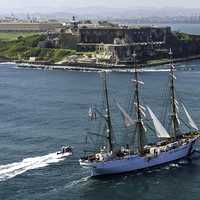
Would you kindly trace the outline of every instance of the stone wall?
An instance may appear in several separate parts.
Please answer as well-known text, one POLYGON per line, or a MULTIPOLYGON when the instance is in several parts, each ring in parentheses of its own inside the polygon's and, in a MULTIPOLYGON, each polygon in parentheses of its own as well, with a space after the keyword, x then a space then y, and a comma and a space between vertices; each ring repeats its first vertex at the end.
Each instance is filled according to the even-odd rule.
POLYGON ((77 44, 79 39, 79 35, 78 35, 71 33, 59 33, 49 32, 47 35, 46 39, 44 41, 40 41, 38 44, 38 47, 43 48, 54 48, 71 49, 75 49, 77 48, 77 44))
POLYGON ((79 35, 74 34, 70 33, 62 33, 61 35, 60 33, 59 40, 59 47, 62 48, 76 49, 77 48, 77 44, 79 39, 79 35))
POLYGON ((125 39, 123 40, 127 43, 146 42, 152 41, 156 42, 165 40, 165 36, 166 32, 170 31, 169 27, 164 28, 150 27, 144 27, 136 28, 124 27, 116 28, 108 27, 100 28, 96 27, 98 28, 81 28, 79 29, 80 39, 79 43, 86 44, 84 43, 95 44, 101 43, 108 44, 114 44, 115 37, 116 38, 125 39))
POLYGON ((137 58, 139 61, 142 60, 147 60, 150 58, 158 57, 160 53, 158 50, 164 48, 164 43, 155 43, 153 44, 148 43, 141 45, 142 44, 138 44, 114 45, 101 45, 97 46, 97 50, 96 51, 97 57, 101 57, 98 55, 103 55, 102 60, 106 60, 104 59, 107 58, 107 62, 116 63, 132 63, 133 61, 133 52, 136 51, 137 53, 137 58))

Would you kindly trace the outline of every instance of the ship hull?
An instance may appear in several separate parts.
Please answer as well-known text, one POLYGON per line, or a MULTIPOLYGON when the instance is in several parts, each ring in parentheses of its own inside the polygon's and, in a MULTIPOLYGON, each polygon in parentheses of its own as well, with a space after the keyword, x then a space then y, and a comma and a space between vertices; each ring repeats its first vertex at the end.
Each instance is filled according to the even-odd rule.
POLYGON ((89 164, 90 163, 86 164, 82 163, 81 165, 83 165, 91 168, 91 175, 94 176, 98 176, 114 174, 118 174, 135 171, 157 166, 177 160, 184 158, 191 154, 194 150, 193 147, 197 139, 198 138, 196 138, 187 143, 180 146, 174 149, 172 149, 166 152, 161 152, 158 154, 150 156, 152 157, 147 156, 131 155, 125 157, 121 159, 115 159, 110 161, 102 162, 97 162, 89 164))

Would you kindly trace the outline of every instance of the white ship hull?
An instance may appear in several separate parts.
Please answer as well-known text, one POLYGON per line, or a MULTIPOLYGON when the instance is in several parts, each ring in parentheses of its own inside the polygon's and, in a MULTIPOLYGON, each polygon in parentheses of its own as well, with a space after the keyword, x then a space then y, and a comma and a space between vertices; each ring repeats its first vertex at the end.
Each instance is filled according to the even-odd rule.
POLYGON ((57 159, 61 159, 72 155, 72 152, 67 152, 63 153, 57 152, 57 159))
POLYGON ((161 152, 157 154, 150 156, 129 155, 120 159, 114 159, 109 161, 103 162, 80 162, 81 165, 86 167, 90 167, 91 169, 92 176, 99 176, 113 174, 117 174, 134 171, 143 169, 156 166, 170 162, 186 157, 194 151, 193 147, 195 143, 195 141, 199 138, 195 138, 191 140, 189 140, 191 141, 173 149, 169 150, 165 152, 161 152))

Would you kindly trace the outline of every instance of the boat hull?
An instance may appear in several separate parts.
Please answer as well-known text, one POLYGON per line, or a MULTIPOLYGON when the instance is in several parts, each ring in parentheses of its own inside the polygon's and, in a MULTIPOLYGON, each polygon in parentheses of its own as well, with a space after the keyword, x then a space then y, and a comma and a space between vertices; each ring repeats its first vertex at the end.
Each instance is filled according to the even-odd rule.
POLYGON ((161 152, 152 156, 147 156, 131 155, 124 157, 120 159, 116 159, 104 162, 84 163, 80 163, 81 165, 92 168, 91 169, 91 175, 94 176, 98 176, 114 174, 119 174, 148 168, 153 167, 184 158, 190 154, 194 151, 193 147, 197 139, 198 138, 196 138, 187 143, 184 144, 174 149, 172 149, 166 152, 161 152))
POLYGON ((67 152, 63 153, 57 152, 57 159, 63 159, 64 158, 72 155, 72 152, 67 152))

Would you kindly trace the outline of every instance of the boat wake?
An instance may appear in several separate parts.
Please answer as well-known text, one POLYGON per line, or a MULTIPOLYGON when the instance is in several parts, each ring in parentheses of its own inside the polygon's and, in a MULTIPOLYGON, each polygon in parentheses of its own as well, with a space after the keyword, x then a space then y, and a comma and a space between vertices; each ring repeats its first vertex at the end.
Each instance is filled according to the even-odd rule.
POLYGON ((48 166, 50 164, 59 162, 64 160, 64 158, 62 158, 62 159, 57 156, 57 153, 52 153, 47 155, 39 157, 27 158, 21 161, 22 162, 17 162, 10 164, 4 165, 0 165, 0 181, 4 181, 8 179, 10 179, 27 171, 30 170, 41 168, 48 166))

